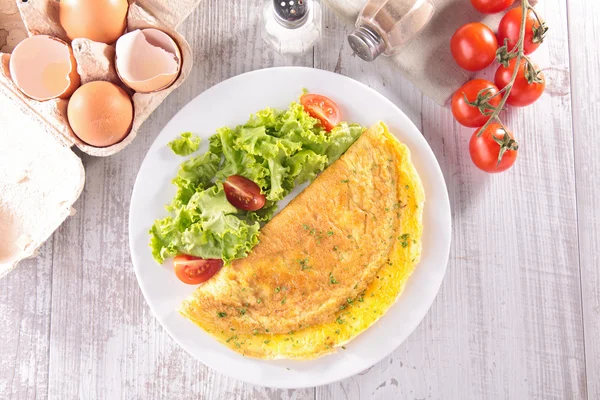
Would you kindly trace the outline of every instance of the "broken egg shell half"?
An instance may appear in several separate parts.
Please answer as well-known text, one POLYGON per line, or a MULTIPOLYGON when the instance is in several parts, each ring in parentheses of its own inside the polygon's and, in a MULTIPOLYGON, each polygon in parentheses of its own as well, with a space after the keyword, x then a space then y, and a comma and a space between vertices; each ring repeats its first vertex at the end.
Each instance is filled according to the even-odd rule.
POLYGON ((38 101, 44 101, 56 98, 69 98, 80 85, 80 77, 77 72, 76 62, 70 45, 58 38, 45 35, 35 35, 24 40, 16 46, 11 55, 9 66, 11 77, 17 88, 27 96, 38 101))
POLYGON ((116 70, 119 77, 127 86, 139 93, 149 93, 159 91, 167 88, 174 83, 178 76, 181 68, 181 56, 180 49, 172 38, 161 30, 151 28, 130 32, 120 37, 116 43, 116 70))

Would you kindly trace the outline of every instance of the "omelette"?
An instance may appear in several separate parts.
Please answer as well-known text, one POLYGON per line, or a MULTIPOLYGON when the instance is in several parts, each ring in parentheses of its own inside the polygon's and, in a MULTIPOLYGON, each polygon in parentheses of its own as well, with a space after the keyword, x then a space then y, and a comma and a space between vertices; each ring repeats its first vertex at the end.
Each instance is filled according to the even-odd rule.
POLYGON ((246 356, 264 359, 313 359, 335 351, 375 323, 396 301, 420 258, 424 196, 422 184, 412 163, 408 148, 389 133, 386 125, 380 122, 363 133, 342 156, 323 172, 260 231, 260 242, 246 258, 235 260, 202 285, 182 304, 180 312, 226 346, 246 356))

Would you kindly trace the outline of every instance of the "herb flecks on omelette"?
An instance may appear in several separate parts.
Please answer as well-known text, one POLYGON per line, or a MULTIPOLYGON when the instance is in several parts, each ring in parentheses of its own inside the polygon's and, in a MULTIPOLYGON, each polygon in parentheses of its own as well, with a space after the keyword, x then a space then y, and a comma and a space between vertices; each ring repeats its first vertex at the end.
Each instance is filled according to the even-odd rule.
POLYGON ((315 358, 339 349, 378 320, 396 300, 420 257, 421 213, 424 196, 420 182, 410 160, 408 149, 389 134, 381 123, 364 133, 339 160, 334 163, 261 230, 260 243, 247 258, 234 261, 202 286, 182 306, 181 312, 227 346, 246 356, 267 359, 287 358, 298 359, 315 358), (207 310, 226 310, 227 306, 243 308, 246 303, 251 304, 244 315, 229 311, 227 318, 220 318, 207 310), (233 326, 236 338, 226 342, 232 335, 227 333, 233 326), (374 163, 390 167, 373 168, 374 163))

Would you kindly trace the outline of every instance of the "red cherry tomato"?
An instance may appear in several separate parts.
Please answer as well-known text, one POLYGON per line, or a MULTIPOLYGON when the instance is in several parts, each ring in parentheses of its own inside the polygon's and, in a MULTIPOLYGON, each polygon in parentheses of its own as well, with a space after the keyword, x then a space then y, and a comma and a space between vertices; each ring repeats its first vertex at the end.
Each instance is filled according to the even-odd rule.
POLYGON ((204 259, 188 255, 179 255, 174 258, 174 270, 177 277, 184 283, 193 285, 203 283, 212 277, 223 265, 223 261, 219 259, 204 259))
POLYGON ((227 200, 235 207, 243 210, 254 211, 261 209, 264 205, 266 201, 265 197, 261 192, 260 187, 252 181, 240 175, 232 175, 227 178, 223 185, 227 200))
POLYGON ((495 36, 491 29, 482 23, 474 22, 463 26, 456 31, 451 40, 451 52, 458 65, 464 69, 471 71, 477 71, 485 68, 491 64, 495 59, 498 44, 495 36))
POLYGON ((489 173, 498 173, 507 170, 515 163, 518 153, 518 145, 512 138, 511 132, 505 131, 500 124, 494 123, 490 123, 478 138, 478 134, 482 129, 478 129, 470 139, 469 147, 470 155, 473 162, 479 169, 489 173), (501 150, 504 150, 501 159, 499 160, 501 150))
MULTIPOLYGON (((499 92, 498 88, 492 82, 481 79, 474 79, 466 83, 456 91, 452 98, 452 112, 456 120, 464 126, 471 127, 479 127, 484 125, 488 121, 489 116, 483 115, 478 107, 470 104, 465 100, 465 94, 469 102, 476 102, 479 92, 488 89, 484 94, 491 97, 499 92)), ((486 101, 491 105, 496 107, 500 102, 502 96, 497 96, 486 101)), ((485 108, 484 109, 491 112, 492 110, 485 108)))
POLYGON ((513 4, 515 0, 470 0, 475 9, 477 9, 479 12, 488 14, 497 13, 505 10, 513 4))
POLYGON ((299 99, 306 112, 314 118, 318 119, 326 131, 330 131, 341 122, 341 110, 335 102, 327 97, 316 94, 305 94, 299 99))
MULTIPOLYGON (((526 61, 521 59, 515 82, 506 103, 512 106, 519 107, 527 106, 533 103, 539 99, 545 90, 545 79, 543 73, 538 73, 539 82, 528 83, 527 74, 535 74, 535 71, 526 71, 526 61)), ((503 89, 511 81, 513 72, 516 64, 516 58, 509 62, 509 67, 500 66, 497 70, 495 76, 495 84, 499 89, 503 89)), ((533 65, 533 69, 537 70, 537 66, 533 65)))
MULTIPOLYGON (((519 38, 522 15, 522 8, 518 7, 507 12, 501 20, 498 28, 497 39, 499 46, 503 46, 505 42, 507 38, 507 50, 510 51, 514 48, 519 38)), ((543 37, 543 33, 540 31, 537 36, 534 33, 534 29, 537 30, 541 29, 540 24, 535 17, 532 11, 528 9, 526 20, 524 43, 524 54, 532 54, 541 44, 543 37)))

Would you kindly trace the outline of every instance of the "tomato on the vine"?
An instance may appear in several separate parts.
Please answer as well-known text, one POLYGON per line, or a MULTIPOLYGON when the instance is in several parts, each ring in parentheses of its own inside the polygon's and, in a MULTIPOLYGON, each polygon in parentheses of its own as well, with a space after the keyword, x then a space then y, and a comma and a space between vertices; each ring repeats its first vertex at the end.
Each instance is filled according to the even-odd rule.
POLYGON ((513 4, 515 0, 470 0, 475 9, 477 9, 479 12, 488 14, 497 13, 505 10, 513 4))
MULTIPOLYGON (((499 46, 503 46, 506 38, 507 50, 510 51, 515 47, 519 39, 522 15, 522 7, 518 7, 507 12, 500 22, 498 27, 497 40, 499 46)), ((540 24, 532 10, 528 10, 526 18, 525 35, 523 44, 524 46, 524 54, 531 54, 539 47, 543 40, 547 29, 545 25, 540 24)))
MULTIPOLYGON (((516 78, 509 96, 506 103, 512 106, 521 107, 527 106, 533 103, 539 99, 545 90, 545 79, 543 73, 537 70, 536 66, 528 63, 525 59, 521 59, 518 69, 516 78)), ((509 67, 500 66, 497 70, 495 76, 495 83, 498 88, 502 89, 508 85, 511 81, 513 73, 516 63, 516 59, 512 59, 509 63, 509 67)))
POLYGON ((496 95, 499 91, 498 87, 489 81, 481 79, 475 79, 469 81, 456 91, 452 98, 451 106, 454 117, 461 125, 469 127, 481 127, 490 119, 489 115, 484 115, 483 112, 492 114, 493 110, 488 106, 497 107, 501 100, 501 96, 496 95))
POLYGON ((508 169, 515 163, 518 153, 518 144, 513 138, 511 132, 507 131, 499 123, 490 123, 480 135, 481 128, 476 131, 470 139, 469 148, 471 158, 476 167, 484 171, 490 173, 496 173, 504 171, 508 169))
POLYGON ((496 37, 491 29, 482 23, 474 22, 463 26, 456 31, 451 40, 451 52, 458 65, 464 69, 471 71, 477 71, 485 68, 491 64, 495 59, 498 46, 496 37))

